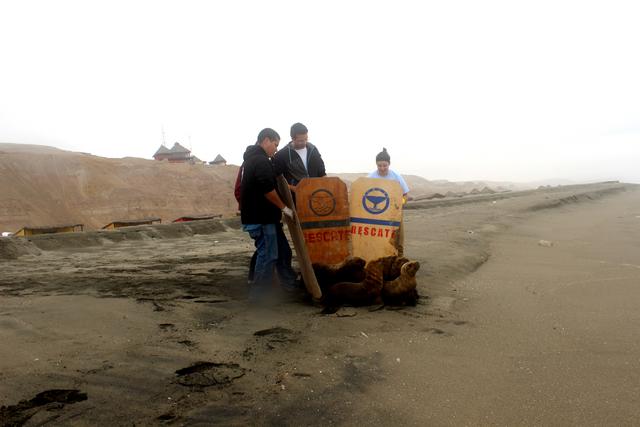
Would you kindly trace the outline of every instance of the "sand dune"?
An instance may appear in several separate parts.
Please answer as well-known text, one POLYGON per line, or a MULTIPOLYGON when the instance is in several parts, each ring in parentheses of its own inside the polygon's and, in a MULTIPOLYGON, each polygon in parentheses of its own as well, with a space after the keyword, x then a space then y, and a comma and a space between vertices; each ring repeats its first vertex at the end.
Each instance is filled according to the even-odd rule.
POLYGON ((24 226, 43 226, 82 223, 88 229, 96 229, 116 220, 161 217, 166 223, 184 215, 212 214, 235 215, 237 204, 233 196, 233 186, 237 172, 237 166, 214 166, 178 164, 133 158, 111 159, 60 150, 51 147, 8 144, 0 144, 0 231, 14 231, 24 226))
POLYGON ((302 302, 283 302, 271 308, 253 309, 246 304, 246 273, 253 243, 238 228, 237 220, 204 221, 194 228, 178 224, 142 227, 114 232, 77 233, 24 240, 0 238, 0 340, 0 423, 14 422, 97 425, 174 423, 178 425, 355 425, 633 425, 638 418, 638 355, 639 249, 640 193, 635 185, 599 184, 497 195, 481 195, 462 204, 451 201, 421 202, 406 212, 406 255, 422 263, 418 276, 420 304, 412 308, 344 308, 332 315, 320 315, 321 308, 302 302))

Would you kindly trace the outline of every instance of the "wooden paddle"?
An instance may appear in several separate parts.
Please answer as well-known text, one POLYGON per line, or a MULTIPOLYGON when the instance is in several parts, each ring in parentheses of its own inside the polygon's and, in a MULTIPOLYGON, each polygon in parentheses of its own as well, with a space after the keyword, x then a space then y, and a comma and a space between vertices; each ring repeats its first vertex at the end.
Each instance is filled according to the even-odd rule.
POLYGON ((278 191, 284 202, 293 212, 293 220, 287 216, 283 215, 293 241, 294 246, 304 282, 307 290, 316 301, 322 299, 322 293, 317 281, 307 249, 303 234, 293 201, 293 198, 288 183, 281 174, 277 179, 278 187, 278 191))

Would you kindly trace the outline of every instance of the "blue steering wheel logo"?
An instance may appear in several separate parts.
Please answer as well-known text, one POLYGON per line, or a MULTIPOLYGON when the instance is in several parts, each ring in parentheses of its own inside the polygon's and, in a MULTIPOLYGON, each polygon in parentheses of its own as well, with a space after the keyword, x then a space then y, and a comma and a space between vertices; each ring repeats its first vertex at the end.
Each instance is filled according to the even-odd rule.
POLYGON ((388 194, 385 190, 376 187, 368 190, 364 195, 362 199, 362 204, 365 210, 370 213, 376 215, 380 214, 384 212, 388 209, 390 202, 390 198, 388 194))

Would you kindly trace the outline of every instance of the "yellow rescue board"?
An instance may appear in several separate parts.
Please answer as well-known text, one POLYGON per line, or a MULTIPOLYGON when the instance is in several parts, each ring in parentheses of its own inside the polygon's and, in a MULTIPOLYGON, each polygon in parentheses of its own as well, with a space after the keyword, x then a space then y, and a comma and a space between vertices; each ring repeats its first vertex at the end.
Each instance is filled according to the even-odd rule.
POLYGON ((350 198, 352 255, 356 257, 360 257, 368 261, 387 256, 397 255, 398 251, 396 245, 397 235, 402 219, 402 190, 398 181, 376 178, 359 178, 352 184, 350 198))
POLYGON ((311 262, 315 263, 332 264, 340 263, 348 257, 350 252, 350 235, 348 194, 346 184, 336 177, 324 177, 322 178, 306 178, 300 181, 296 188, 296 208, 311 262))

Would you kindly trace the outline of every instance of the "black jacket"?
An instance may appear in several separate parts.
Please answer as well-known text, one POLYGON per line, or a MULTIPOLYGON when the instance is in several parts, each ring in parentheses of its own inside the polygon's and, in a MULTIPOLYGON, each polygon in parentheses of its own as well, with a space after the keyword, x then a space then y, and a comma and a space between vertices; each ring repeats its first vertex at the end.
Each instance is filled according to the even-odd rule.
POLYGON ((241 220, 242 224, 272 224, 279 223, 281 219, 281 211, 264 196, 276 188, 276 175, 271 161, 264 150, 258 145, 248 146, 244 154, 243 172, 241 183, 241 220))
POLYGON ((300 180, 307 177, 322 177, 326 175, 324 163, 320 154, 316 147, 312 143, 307 143, 307 168, 305 168, 301 158, 293 147, 293 143, 291 141, 287 146, 278 151, 273 158, 276 174, 283 174, 288 182, 293 185, 297 185, 300 180))

